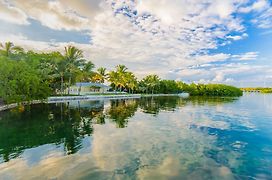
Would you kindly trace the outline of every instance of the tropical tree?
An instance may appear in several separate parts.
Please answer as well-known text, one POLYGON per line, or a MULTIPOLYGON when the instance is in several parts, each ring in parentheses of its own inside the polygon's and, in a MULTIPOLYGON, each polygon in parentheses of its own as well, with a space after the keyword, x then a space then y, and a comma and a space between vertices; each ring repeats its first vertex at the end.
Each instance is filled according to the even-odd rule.
POLYGON ((3 52, 5 56, 9 57, 12 53, 20 53, 24 51, 22 47, 16 46, 11 42, 5 42, 5 44, 0 43, 0 47, 3 52))
MULTIPOLYGON (((111 86, 116 90, 119 89, 120 91, 124 90, 130 92, 128 93, 133 92, 137 89, 138 85, 137 79, 135 75, 131 72, 127 71, 128 68, 124 65, 120 65, 116 66, 116 71, 110 71, 108 75, 108 81, 111 82, 111 86)), ((101 69, 103 73, 103 71, 105 70, 101 69)))
POLYGON ((116 71, 112 71, 109 73, 109 77, 108 79, 110 83, 111 81, 111 85, 115 90, 119 89, 120 91, 124 89, 126 86, 126 74, 128 73, 127 71, 127 67, 124 65, 117 65, 116 67, 116 71))
POLYGON ((127 70, 128 68, 124 65, 117 65, 116 68, 117 78, 118 76, 117 87, 118 87, 120 91, 124 89, 126 85, 126 76, 127 70))
POLYGON ((94 75, 95 74, 93 70, 95 67, 95 65, 90 61, 87 62, 82 65, 83 67, 81 69, 81 75, 83 75, 79 78, 77 79, 80 81, 89 82, 87 81, 92 81, 92 79, 94 75))
MULTIPOLYGON (((83 51, 73 46, 69 45, 68 47, 65 47, 64 61, 64 65, 66 70, 65 72, 68 77, 68 95, 70 92, 70 87, 72 83, 72 77, 76 77, 75 76, 79 69, 84 63, 85 61, 83 58, 83 51)), ((64 76, 64 74, 61 75, 64 76)), ((75 78, 74 79, 75 81, 75 78)))
POLYGON ((126 72, 128 68, 124 65, 117 65, 116 68, 117 73, 123 74, 126 73, 126 72))
POLYGON ((129 93, 131 92, 133 93, 136 89, 138 85, 137 79, 133 73, 131 72, 127 72, 125 76, 125 82, 127 83, 125 83, 127 90, 128 88, 129 93))
MULTIPOLYGON (((77 80, 80 81, 87 82, 92 81, 95 73, 94 74, 93 70, 95 67, 95 65, 90 61, 87 62, 83 64, 81 69, 78 69, 76 77, 77 80)), ((78 95, 80 95, 81 91, 81 85, 79 88, 78 95)))
POLYGON ((147 87, 146 90, 150 92, 151 90, 152 95, 156 89, 157 88, 158 88, 160 83, 160 79, 159 76, 155 75, 149 75, 147 76, 143 79, 141 84, 142 86, 146 86, 147 87))
POLYGON ((177 93, 181 92, 181 90, 179 86, 178 82, 177 82, 173 80, 161 80, 159 84, 159 93, 165 93, 163 94, 173 93, 177 93))
POLYGON ((111 84, 111 87, 116 91, 118 87, 118 73, 114 71, 110 71, 108 74, 108 80, 111 84))
POLYGON ((106 69, 107 68, 101 67, 97 69, 97 73, 99 74, 101 79, 100 78, 100 83, 104 83, 107 76, 106 69))
POLYGON ((94 74, 93 78, 93 82, 102 83, 104 83, 106 78, 107 78, 106 68, 102 67, 98 68, 96 73, 94 74))
POLYGON ((7 61, 0 61, 0 96, 8 103, 16 102, 29 101, 36 99, 43 99, 49 96, 51 92, 48 82, 42 77, 38 70, 33 68, 28 64, 24 61, 15 62, 17 61, 5 60, 7 61))
POLYGON ((63 85, 63 83, 60 83, 62 79, 62 82, 64 81, 64 74, 63 76, 65 69, 64 62, 62 54, 59 52, 53 52, 44 54, 40 54, 34 53, 34 54, 27 52, 27 58, 25 61, 32 67, 37 69, 43 78, 44 79, 49 82, 50 87, 54 93, 55 93, 57 89, 61 89, 63 85))

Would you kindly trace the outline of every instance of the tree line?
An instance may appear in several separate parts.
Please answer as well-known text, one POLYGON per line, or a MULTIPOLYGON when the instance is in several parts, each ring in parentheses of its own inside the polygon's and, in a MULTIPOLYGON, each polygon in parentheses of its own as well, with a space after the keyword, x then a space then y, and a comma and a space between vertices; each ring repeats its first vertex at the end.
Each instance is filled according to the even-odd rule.
POLYGON ((242 91, 249 92, 255 92, 268 93, 272 93, 272 88, 264 87, 254 87, 256 88, 252 87, 249 87, 245 88, 241 88, 242 91))
POLYGON ((68 89, 77 82, 88 82, 103 83, 106 81, 110 83, 111 89, 113 91, 121 91, 129 93, 148 93, 152 94, 159 93, 176 93, 187 92, 193 95, 220 96, 238 96, 242 95, 242 91, 234 87, 220 84, 217 85, 213 84, 206 85, 202 84, 186 84, 180 81, 168 80, 162 80, 158 75, 148 75, 141 80, 138 80, 134 73, 128 70, 128 68, 124 65, 117 65, 115 69, 110 71, 103 67, 100 67, 95 70, 95 65, 84 57, 82 50, 70 45, 64 48, 64 52, 62 53, 58 51, 46 52, 36 52, 32 50, 24 50, 24 48, 17 46, 10 42, 3 43, 5 44, 0 43, 0 98, 4 100, 7 103, 45 99, 49 96, 54 95, 63 95, 66 89, 68 89))

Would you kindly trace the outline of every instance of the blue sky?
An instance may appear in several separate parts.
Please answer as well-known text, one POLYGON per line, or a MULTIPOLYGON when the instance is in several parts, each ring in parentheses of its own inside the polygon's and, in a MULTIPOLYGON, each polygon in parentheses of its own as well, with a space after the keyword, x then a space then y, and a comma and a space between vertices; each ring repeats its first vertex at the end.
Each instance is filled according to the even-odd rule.
POLYGON ((0 42, 11 41, 26 48, 47 51, 58 50, 63 51, 65 45, 72 44, 84 50, 87 59, 93 61, 98 67, 104 66, 110 69, 119 64, 124 64, 140 78, 148 74, 157 74, 164 78, 189 82, 212 83, 225 83, 240 86, 272 86, 272 2, 268 0, 229 0, 225 1, 219 0, 173 0, 169 1, 163 0, 82 0, 78 1, 70 0, 37 0, 33 2, 25 0, 0 0, 0 42))

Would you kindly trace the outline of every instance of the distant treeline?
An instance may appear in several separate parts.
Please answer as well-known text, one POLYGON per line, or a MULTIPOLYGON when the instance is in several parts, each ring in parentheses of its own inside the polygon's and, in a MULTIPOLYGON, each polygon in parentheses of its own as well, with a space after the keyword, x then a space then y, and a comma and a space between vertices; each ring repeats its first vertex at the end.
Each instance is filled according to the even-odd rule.
POLYGON ((130 93, 167 93, 178 93, 187 92, 194 96, 241 96, 242 92, 240 89, 230 86, 219 84, 210 84, 206 85, 202 84, 186 84, 180 81, 168 80, 162 80, 156 75, 149 75, 141 80, 137 79, 133 72, 128 71, 127 67, 123 65, 118 65, 115 70, 108 71, 103 67, 97 68, 95 71, 95 66, 90 60, 86 60, 83 55, 83 51, 73 46, 66 46, 63 54, 57 51, 44 53, 42 52, 26 51, 21 47, 15 46, 12 42, 7 42, 4 44, 0 44, 0 98, 4 100, 6 103, 27 101, 45 99, 49 96, 58 94, 63 95, 66 89, 77 82, 90 82, 103 83, 107 80, 110 84, 112 91, 124 91, 130 93))
POLYGON ((250 88, 241 88, 242 91, 251 92, 255 92, 258 91, 256 92, 267 93, 272 93, 272 88, 268 88, 260 87, 252 88, 248 87, 250 88))

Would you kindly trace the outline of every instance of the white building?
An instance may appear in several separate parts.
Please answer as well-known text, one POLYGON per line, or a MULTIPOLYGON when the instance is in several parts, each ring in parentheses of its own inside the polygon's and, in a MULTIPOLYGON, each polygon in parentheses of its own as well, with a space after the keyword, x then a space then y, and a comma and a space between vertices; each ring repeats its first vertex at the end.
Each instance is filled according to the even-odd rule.
MULTIPOLYGON (((69 94, 74 95, 85 95, 101 93, 105 93, 109 91, 110 87, 103 84, 98 83, 84 82, 80 82, 70 87, 70 90, 69 94)), ((69 88, 65 90, 68 95, 69 88)))

